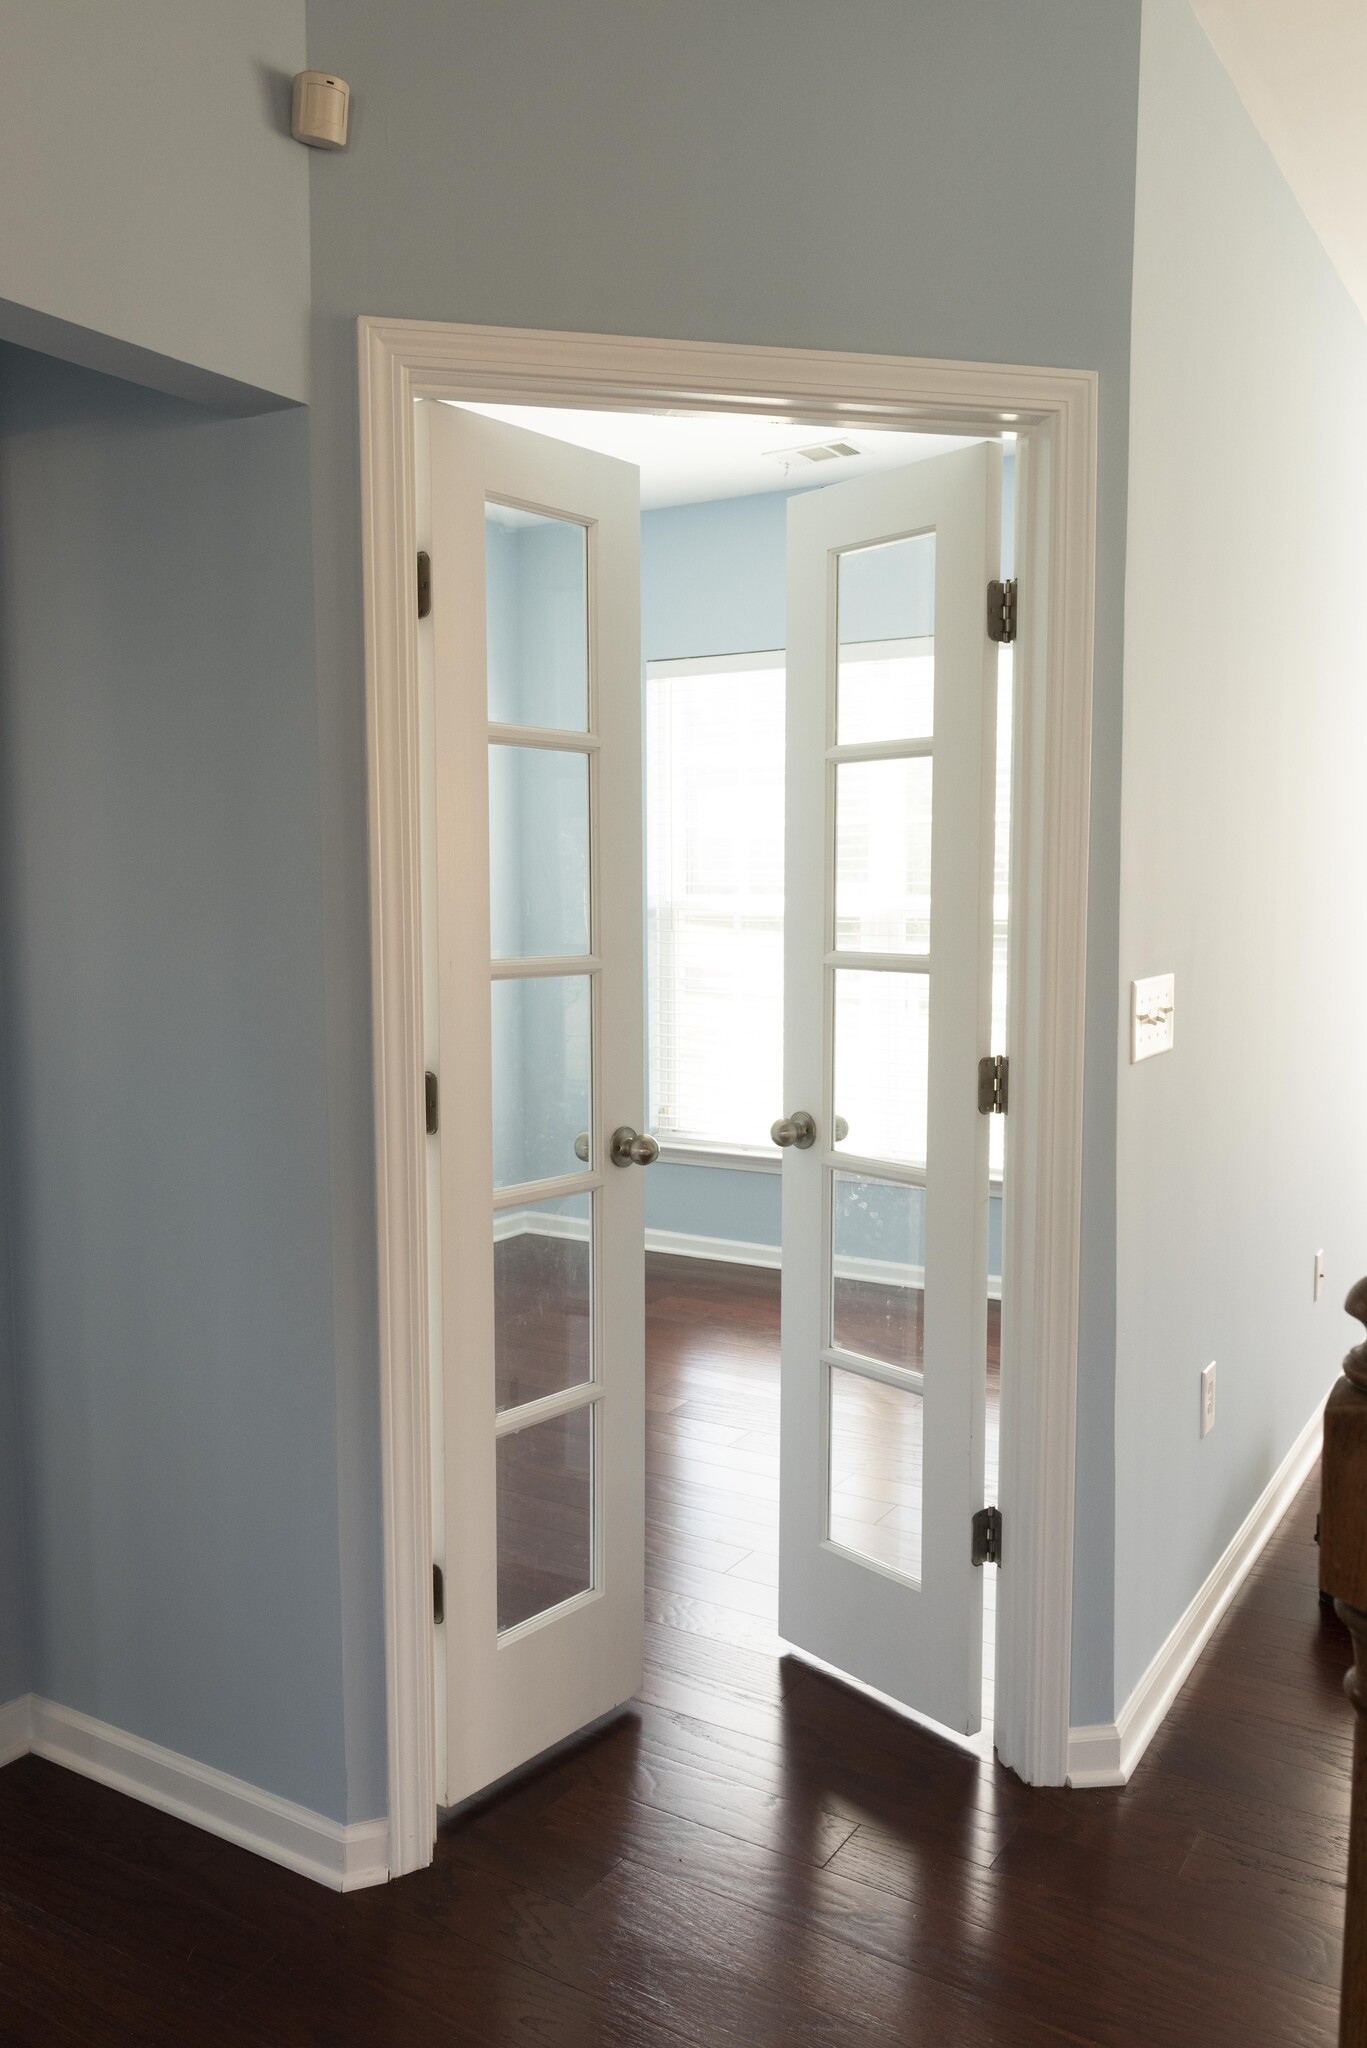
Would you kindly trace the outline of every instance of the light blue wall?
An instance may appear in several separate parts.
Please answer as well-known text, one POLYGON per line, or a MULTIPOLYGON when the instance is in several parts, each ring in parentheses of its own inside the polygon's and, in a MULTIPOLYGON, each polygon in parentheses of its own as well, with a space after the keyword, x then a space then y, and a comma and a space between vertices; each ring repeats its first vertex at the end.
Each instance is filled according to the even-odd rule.
POLYGON ((307 416, 299 410, 239 421, 13 349, 0 362, 0 986, 3 990, 4 1113, 13 1155, 11 1237, 34 1688, 41 1694, 336 1817, 347 1817, 325 1077, 323 1070, 319 770, 310 591, 307 416))
MULTIPOLYGON (((344 1582, 358 1635, 347 1683, 364 1691, 379 1653, 378 1462, 355 319, 359 313, 1088 367, 1101 373, 1098 578, 1079 1461, 1100 1476, 1077 1524, 1080 1556, 1109 1552, 1112 1538, 1117 841, 1129 322, 1140 0, 850 0, 792 0, 777 38, 770 10, 704 0, 645 10, 632 0, 503 0, 496 6, 470 0, 308 0, 308 61, 337 69, 354 88, 351 149, 310 159, 314 326, 314 498, 323 803, 324 939, 344 1582), (795 119, 793 109, 835 104, 830 120, 795 119)), ((1109 1697, 1113 1609, 1105 1586, 1084 1578, 1074 1659, 1109 1697)), ((351 1753, 355 1780, 383 1785, 381 1751, 351 1753)))
POLYGON ((1367 1000, 1367 873, 1360 826, 1367 723, 1360 593, 1367 550, 1367 330, 1184 0, 1149 0, 1143 23, 1136 229, 1119 976, 1176 972, 1175 1048, 1136 1067, 1117 1045, 1119 1230, 1116 1404, 1116 1700, 1124 1701, 1232 1538, 1332 1381, 1357 1328, 1340 1311, 1345 1289, 1367 1266, 1367 1104, 1345 1077, 1360 1071, 1367 1000), (1217 1360, 1216 1426, 1198 1435, 1198 1374, 1217 1360), (1312 1260, 1324 1248, 1330 1281, 1314 1303, 1312 1260))
MULTIPOLYGON (((89 1288, 56 1301, 50 1264, 28 1271, 18 1328, 49 1386, 24 1413, 38 1475, 66 1484, 74 1511, 39 1500, 34 1580, 77 1604, 34 1629, 38 1676, 134 1728, 354 1820, 385 1807, 369 972, 354 321, 359 312, 1098 367, 1102 433, 1080 1462, 1098 1481, 1079 1518, 1080 1555, 1097 1558, 1111 1531, 1118 720, 1138 0, 794 1, 778 39, 766 11, 701 0, 649 11, 629 1, 309 0, 307 56, 353 82, 353 144, 344 156, 303 152, 282 137, 284 75, 298 64, 297 8, 41 7, 8 0, 5 184, 27 210, 0 257, 1 333, 27 308, 53 353, 116 347, 123 372, 245 403, 302 391, 292 342, 311 254, 298 231, 294 186, 309 179, 313 294, 311 478, 317 668, 291 608, 307 590, 308 503, 296 473, 304 427, 285 417, 213 441, 207 423, 131 414, 105 395, 47 472, 55 427, 6 444, 5 544, 29 569, 31 601, 5 622, 25 772, 7 774, 8 955, 25 966, 9 1073, 42 1072, 15 1138, 24 1205, 15 1240, 59 1226, 89 1288), (158 1139, 214 1208, 213 1220, 142 1174, 114 1185, 122 1146, 139 1144, 153 1088, 177 1112, 158 1139), (108 664, 175 769, 154 775, 91 691, 108 664), (91 1358, 128 1358, 139 1334, 157 1337, 139 1400, 118 1408, 91 1358), (194 1442, 174 1501, 149 1463, 166 1430, 194 1442), (33 1150, 38 1127, 79 1125, 83 1170, 33 1150), (191 1637, 192 1601, 161 1632, 194 1564, 216 1607, 191 1637), (68 1116, 32 1020, 52 1022, 77 1107, 68 1116), (195 913, 206 914, 228 976, 209 1001, 195 913), (73 532, 100 575, 74 594, 67 566, 73 532), (71 855, 88 786, 98 862, 71 855), (834 93, 858 118, 794 122, 834 93), (170 1009, 151 1006, 176 969, 186 976, 170 1009), (183 578, 153 573, 150 534, 183 578), (124 943, 130 878, 144 910, 124 943), (192 111, 208 76, 213 132, 192 111), (89 1319, 108 1292, 118 1318, 89 1319), (103 1030, 74 1030, 87 1005, 103 1030)), ((1079 1667, 1111 1631, 1109 1597, 1079 1578, 1079 1667)))
POLYGON ((5 193, 4 235, 0 245, 0 337, 187 396, 247 408, 308 395, 309 339, 308 153, 289 137, 290 81, 304 63, 304 0, 120 0, 116 7, 103 0, 0 0, 0 187, 5 193))

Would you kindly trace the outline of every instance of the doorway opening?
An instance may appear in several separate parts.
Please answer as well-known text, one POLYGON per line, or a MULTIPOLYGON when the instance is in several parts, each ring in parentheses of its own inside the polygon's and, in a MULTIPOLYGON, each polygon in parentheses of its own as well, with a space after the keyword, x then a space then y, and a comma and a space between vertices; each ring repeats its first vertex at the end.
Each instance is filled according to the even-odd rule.
MULTIPOLYGON (((784 859, 788 501, 972 445, 966 437, 749 416, 689 417, 473 402, 463 409, 630 463, 640 474, 647 1131, 661 1149, 645 1184, 645 1562, 647 1649, 677 1665, 700 1638, 770 1659, 790 1649, 778 1632, 782 1154, 769 1133, 783 1115, 784 859)), ((849 1361, 832 1379, 830 1539, 898 1573, 918 1575, 923 1511, 921 1411, 894 1385, 860 1373, 860 1358, 896 1369, 924 1356, 924 1186, 844 1190, 834 1257, 835 1321, 849 1361)), ((587 1375, 590 1311, 587 1201, 507 1213, 495 1248, 496 1286, 523 1382, 506 1400, 540 1399, 587 1375)), ((873 765, 842 798, 838 853, 841 930, 877 952, 929 923, 928 862, 916 862, 916 834, 929 838, 930 817, 913 761, 873 765)), ((934 672, 922 588, 893 551, 879 550, 842 608, 841 657, 867 705, 934 672)), ((546 1471, 531 1461, 503 1490, 499 1626, 512 1626, 580 1592, 588 1553, 547 1526, 546 1471)), ((997 647, 993 832, 991 1044, 1006 1050, 1013 645, 997 647)), ((991 1118, 984 1471, 987 1502, 997 1501, 1005 1120, 991 1118)), ((910 1085, 892 1097, 876 1057, 847 1071, 836 1127, 925 1119, 910 1085)), ((981 1730, 958 1740, 991 1757, 997 1568, 984 1566, 981 1730)), ((1015 434, 1002 432, 1001 575, 1014 577, 1015 434)), ((491 554, 516 552, 528 514, 492 513, 491 554)), ((873 998, 863 1035, 896 1028, 873 998)), ((489 571, 506 606, 508 570, 495 560, 489 571)), ((915 1134, 904 1132, 893 1148, 915 1157, 915 1134)), ((895 1067, 900 1082, 913 1067, 910 1045, 895 1067)))
MULTIPOLYGON (((449 1293, 490 1297, 493 1359, 478 1336, 433 1358, 447 1438, 433 1549, 469 1560, 447 1618, 447 1800, 477 1795, 633 1689, 641 1651, 629 1611, 643 1561, 646 1623, 775 1657, 790 1645, 991 1749, 981 1712, 996 1645, 980 1640, 993 1561, 962 1556, 987 1470, 996 1478, 998 1401, 987 1402, 988 1351, 999 1367, 1000 1255, 992 1273, 988 1153, 995 1150, 999 1248, 1003 1120, 952 1113, 956 1037, 1005 1054, 1011 647, 993 647, 985 619, 990 573, 1010 575, 1014 472, 1001 443, 870 428, 792 445, 789 418, 707 419, 419 400, 418 440, 428 442, 432 541, 461 618, 430 641, 433 891, 442 925, 431 962, 438 1071, 460 1061, 492 1126, 492 1269, 467 1257, 435 1204, 432 1257, 449 1293), (785 1206, 796 1204, 821 1135, 817 1233, 774 1215, 774 1169, 787 1151, 785 1206), (798 1249, 829 1273, 824 1302, 803 1314, 797 1275, 760 1283, 798 1249), (612 1166, 651 1166, 642 1206, 605 1182, 595 1123, 608 1116, 612 1166), (490 969, 489 1008, 444 984, 455 947, 490 969), (626 1079, 618 1023, 644 1014, 646 1090, 626 1079), (475 814, 486 874, 469 873, 450 830, 452 808, 475 814), (814 1094, 792 1052, 815 1005, 822 1048, 814 1094), (784 939, 816 925, 820 956, 803 987, 784 939), (636 1261, 651 1252, 643 1361, 632 1321, 636 1261), (645 951, 609 933, 645 897, 645 951), (787 1404, 820 1404, 815 1431, 781 1427, 787 1404), (646 827, 607 848, 607 812, 646 827), (644 1401, 644 1539, 634 1412, 644 1401), (853 1599, 868 1611, 852 1633, 831 1610, 853 1599), (836 1602, 818 1580, 833 1559, 846 1579, 836 1602), (976 1636, 941 1623, 956 1597, 976 1636), (791 1087, 822 1109, 784 1117, 791 1087), (815 832, 827 857, 804 866, 800 842, 815 832), (628 618, 641 620, 639 658, 627 663, 628 618), (887 1651, 891 1631, 918 1638, 912 1655, 887 1651), (934 1470, 958 1465, 961 1482, 937 1493, 934 1470), (995 894, 981 854, 1000 848, 995 894), (487 747, 463 713, 487 718, 487 747)), ((463 1184, 485 1178, 477 1143, 460 1167, 463 1184)))
MULTIPOLYGON (((622 463, 472 411, 535 400, 541 427, 551 409, 779 421, 798 430, 785 452, 811 465, 851 462, 856 437, 935 432, 969 447, 805 492, 788 484, 786 1082, 771 1136, 784 1151, 781 1631, 807 1653, 948 1725, 972 1726, 981 1682, 982 1576, 970 1577, 962 1530, 931 1501, 983 1499, 989 1201, 986 1132, 963 1113, 990 1028, 994 670, 977 651, 999 561, 1000 436, 1019 431, 1026 638, 1016 679, 1011 1159, 1002 1212, 1001 1348, 1009 1362, 1001 1444, 1009 1553, 997 1748, 1028 1780, 1062 1782, 1066 1756, 1084 905, 1095 394, 1087 375, 363 321, 361 325, 391 1775, 391 1869, 430 1861, 437 1728, 471 1725, 437 1689, 471 1682, 466 1660, 443 1661, 423 1612, 426 1557, 445 1552, 447 1599, 488 1604, 487 1723, 543 1726, 541 1706, 580 1685, 579 1722, 625 1695, 624 1572, 604 1572, 597 1472, 629 1521, 632 1419, 624 1374, 534 1394, 488 1416, 497 1457, 480 1455, 453 1490, 441 1456, 471 1418, 440 1411, 461 1376, 422 1374, 432 1353, 494 1354, 497 1307, 450 1285, 447 1243, 507 1256, 508 1298, 554 1245, 550 1316, 582 1242, 568 1204, 589 1195, 589 1295, 618 1317, 608 1352, 623 1360, 633 1311, 619 1252, 634 1232, 640 1278, 646 1174, 660 1143, 646 1126, 641 1037, 624 1031, 647 932, 639 897, 641 758, 609 733, 595 674, 622 673, 629 641, 638 714, 643 677, 640 639, 625 630, 622 463), (554 659, 539 662, 552 714, 495 708, 484 630, 494 619, 482 573, 490 509, 504 530, 550 522, 578 532, 588 629, 580 710, 554 659), (856 588, 893 562, 936 553, 934 729, 914 723, 924 626, 845 634, 856 588), (428 1040, 423 957, 436 930, 443 1012, 464 1020, 442 1064, 473 1107, 439 1166, 409 1120, 428 1040), (491 947, 491 819, 571 823, 506 948, 491 947), (406 563, 423 544, 424 502, 445 505, 435 558, 437 658, 467 678, 436 719, 436 804, 406 563), (554 1104, 553 1170, 500 1178, 482 1118, 500 1119, 491 1035, 526 1095, 514 1151, 526 1163, 552 1080, 577 1064, 585 1081, 554 1104), (890 792, 904 855, 899 932, 879 943, 888 905, 862 885, 851 832, 861 785, 890 792), (569 1580, 537 1582, 548 1555, 517 1515, 588 1471, 589 1530, 569 1580), (916 902, 926 856, 934 872, 939 985, 959 988, 956 1032, 926 1025, 930 964, 916 902), (942 1697, 903 1617, 939 1583, 935 1641, 956 1641, 956 1687, 942 1697), (924 1216, 924 1314, 911 1308, 926 1144, 958 1181, 924 1216), (425 477, 418 399, 448 399, 444 495, 425 477), (967 1464, 908 1423, 939 1401, 964 1421, 967 1464), (563 1059, 523 1058, 529 1019, 545 1008, 559 1018, 563 1059), (430 814, 459 887, 435 905, 425 835, 430 814), (497 1492, 506 1491, 514 1562, 495 1603, 497 1492), (898 1063, 926 1077, 929 1126, 896 1100, 898 1063), (790 1330, 826 1333, 793 1401, 790 1330), (612 888, 634 872, 635 932, 612 888), (492 1005, 521 1018, 517 1032, 490 1033, 492 1005), (900 676, 893 725, 878 677, 900 676), (430 1510, 465 1514, 457 1543, 430 1510), (933 757, 935 827, 921 829, 933 757), (872 1215, 884 1256, 857 1240, 872 1215), (552 1228, 524 1229, 519 1213, 536 1207, 552 1228), (894 1490, 869 1494, 871 1460, 894 1490), (580 1449, 547 1460, 552 1433, 580 1449), (584 922, 568 922, 581 874, 584 922), (955 841, 948 862, 924 844, 955 841)), ((764 1488, 760 1449, 661 1385, 654 1414, 675 1417, 659 1447, 658 1521, 717 1515, 720 1501, 670 1501, 679 1459, 730 1473, 751 1509, 764 1488)), ((675 1527, 658 1551, 660 1577, 698 1570, 729 1581, 723 1601, 660 1586, 657 1595, 713 1608, 711 1642, 747 1627, 773 1573, 763 1549, 675 1527), (685 1562, 681 1538, 723 1546, 685 1562)), ((677 1120, 655 1173, 772 1181, 756 1163, 692 1158, 677 1120)), ((736 1280, 743 1263, 655 1245, 672 1298, 681 1271, 736 1280)), ((560 1498, 558 1567, 579 1507, 560 1498)), ((716 639, 659 661, 716 661, 716 639)))

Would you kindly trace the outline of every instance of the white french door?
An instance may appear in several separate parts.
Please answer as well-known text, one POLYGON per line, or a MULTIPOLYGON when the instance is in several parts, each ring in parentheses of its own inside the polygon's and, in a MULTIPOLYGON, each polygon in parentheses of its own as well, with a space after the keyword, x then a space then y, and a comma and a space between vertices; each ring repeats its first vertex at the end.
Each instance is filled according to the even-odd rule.
POLYGON ((445 1768, 437 1773, 442 1805, 466 1798, 634 1694, 641 1682, 643 1623, 643 1165, 655 1148, 637 1135, 643 1118, 639 560, 639 476, 632 466, 440 403, 430 407, 439 1125, 442 1466, 444 1588, 445 1768))
POLYGON ((989 1131, 977 1099, 977 1065, 990 1048, 995 654, 986 626, 986 583, 999 575, 1000 448, 986 442, 906 468, 795 497, 789 507, 785 1032, 783 1236, 780 1634, 795 1645, 949 1728, 975 1733, 981 1712, 982 1572, 971 1563, 971 1516, 983 1504, 989 1131))

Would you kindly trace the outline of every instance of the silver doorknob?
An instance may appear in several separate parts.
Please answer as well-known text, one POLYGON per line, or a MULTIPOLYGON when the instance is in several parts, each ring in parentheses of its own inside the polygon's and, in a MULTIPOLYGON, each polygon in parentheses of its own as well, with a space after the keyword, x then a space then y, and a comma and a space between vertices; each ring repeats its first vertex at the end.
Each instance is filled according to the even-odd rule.
POLYGON ((798 1111, 793 1116, 775 1121, 771 1127, 771 1138, 776 1145, 782 1148, 808 1149, 815 1143, 816 1135, 815 1121, 809 1113, 798 1111))
POLYGON ((657 1140, 647 1135, 639 1135, 630 1126, 620 1126, 613 1132, 610 1148, 610 1155, 614 1164, 620 1167, 627 1167, 633 1164, 649 1166, 658 1159, 660 1149, 657 1140))
POLYGON ((576 1156, 581 1162, 588 1162, 590 1154, 590 1141, 588 1132, 581 1132, 575 1139, 573 1149, 576 1156))

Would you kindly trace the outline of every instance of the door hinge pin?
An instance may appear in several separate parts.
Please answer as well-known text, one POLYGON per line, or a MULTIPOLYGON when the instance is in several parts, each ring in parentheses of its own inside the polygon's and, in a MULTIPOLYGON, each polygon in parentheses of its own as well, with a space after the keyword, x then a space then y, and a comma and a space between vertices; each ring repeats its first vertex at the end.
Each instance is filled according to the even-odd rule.
POLYGON ((440 1564, 433 1563, 433 1616, 435 1625, 442 1625, 445 1619, 444 1602, 444 1575, 440 1564))
POLYGON ((436 1134, 439 1127, 439 1093, 437 1076, 428 1070, 425 1074, 424 1096, 425 1120, 425 1128, 427 1135, 436 1134))
POLYGON ((1002 1517, 999 1507, 985 1507, 973 1513, 972 1523, 971 1562, 976 1567, 988 1564, 1000 1565, 1002 1553, 1002 1517))
POLYGON ((420 549, 417 555, 417 614, 419 619, 425 619, 431 613, 431 562, 429 553, 420 549))
POLYGON ((1009 1064, 1006 1055, 989 1055, 981 1059, 978 1066, 978 1109, 982 1115, 1006 1115, 1008 1107, 1008 1084, 1009 1064))
POLYGON ((1009 644, 1016 639, 1017 609, 1017 582, 1013 579, 990 581, 987 588, 987 627, 989 638, 996 643, 1009 644))

